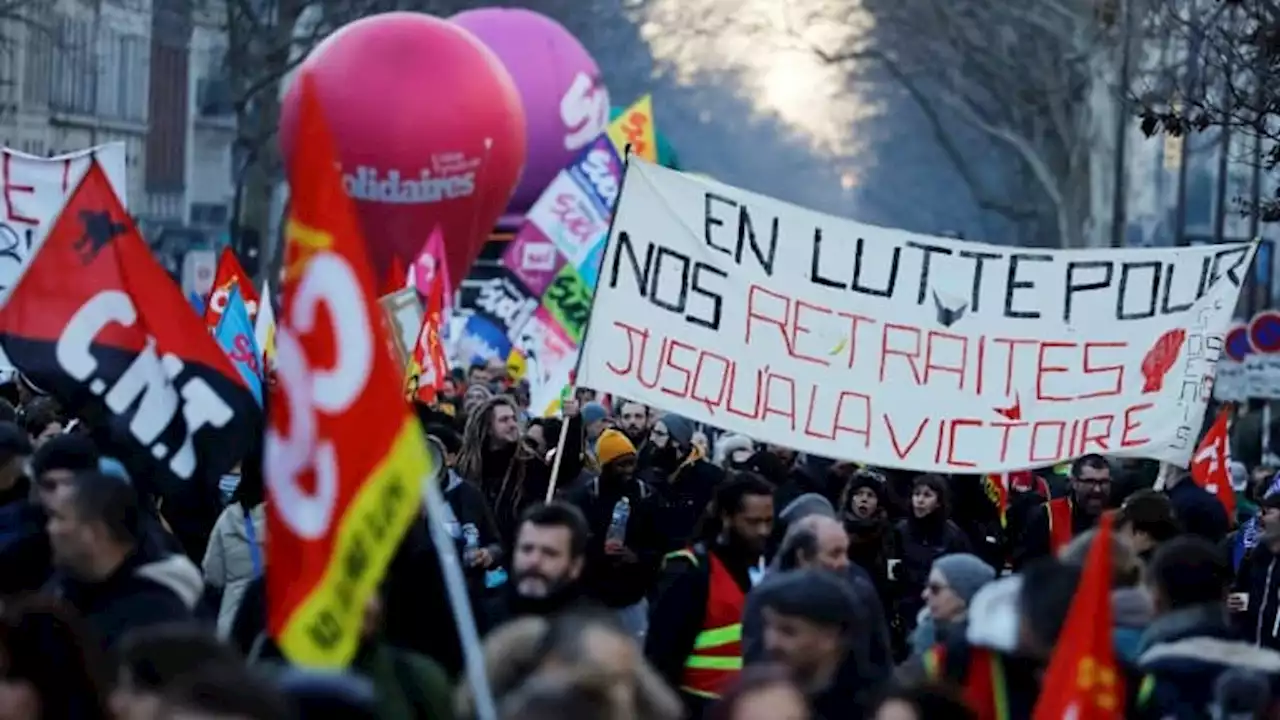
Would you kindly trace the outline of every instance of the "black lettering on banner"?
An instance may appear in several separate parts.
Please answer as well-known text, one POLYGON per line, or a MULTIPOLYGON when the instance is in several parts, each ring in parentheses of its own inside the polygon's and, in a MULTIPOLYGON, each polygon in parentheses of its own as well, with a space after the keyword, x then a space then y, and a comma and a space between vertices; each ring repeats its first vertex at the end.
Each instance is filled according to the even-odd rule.
POLYGON ((1130 320, 1147 319, 1155 316, 1157 309, 1160 277, 1162 273, 1163 263, 1159 261, 1122 262, 1117 290, 1116 301, 1116 320, 1130 320), (1150 269, 1151 273, 1150 285, 1147 294, 1149 306, 1134 313, 1129 311, 1127 301, 1127 291, 1130 284, 1130 274, 1150 269))
POLYGON ((1198 286, 1194 298, 1180 304, 1171 304, 1171 299, 1173 295, 1173 281, 1176 274, 1178 265, 1176 262, 1168 265, 1164 274, 1161 307, 1161 315, 1187 312, 1193 306, 1195 301, 1203 296, 1209 268, 1209 258, 1205 257, 1201 265, 1201 269, 1198 286))
POLYGON ((959 257, 974 260, 974 270, 970 306, 970 312, 977 313, 979 309, 984 265, 985 260, 997 260, 1002 256, 998 253, 965 250, 961 250, 958 254, 959 257))
POLYGON ((815 284, 834 288, 845 289, 848 287, 842 283, 823 276, 820 272, 820 256, 823 239, 822 227, 816 227, 814 231, 813 248, 811 259, 811 270, 810 279, 815 284))
POLYGON ((1241 270, 1251 246, 1247 244, 1241 244, 1238 246, 1227 249, 1216 251, 1212 261, 1209 283, 1210 288, 1222 277, 1227 277, 1236 288, 1240 287, 1243 281, 1241 270), (1225 260, 1228 262, 1225 272, 1221 270, 1225 260))
POLYGON ((921 250, 923 253, 917 303, 924 304, 927 295, 932 256, 936 253, 951 255, 953 250, 943 246, 927 244, 908 240, 905 245, 921 250))
POLYGON ((1115 264, 1111 261, 1100 261, 1069 261, 1067 265, 1063 305, 1063 322, 1070 324, 1072 317, 1074 295, 1078 293, 1107 288, 1112 284, 1115 264), (1105 270, 1102 280, 1087 280, 1081 281, 1076 278, 1078 272, 1097 270, 1105 270))
POLYGON ((335 647, 343 634, 342 625, 328 608, 318 613, 315 620, 308 628, 308 634, 314 644, 326 650, 330 650, 335 647))
POLYGON ((659 307, 680 314, 684 314, 687 304, 691 266, 690 257, 664 246, 658 246, 652 274, 650 278, 650 299, 653 304, 659 307), (659 297, 660 280, 663 274, 664 258, 672 258, 679 263, 680 283, 678 295, 674 302, 668 301, 659 297))
POLYGON ((1021 262, 1051 262, 1053 258, 1047 254, 1023 253, 1012 253, 1009 258, 1009 265, 1004 303, 1004 315, 1010 318, 1037 319, 1041 317, 1041 313, 1037 310, 1014 310, 1013 305, 1013 299, 1016 290, 1025 289, 1034 289, 1035 285, 1034 281, 1018 280, 1018 270, 1021 262))
POLYGON ((755 225, 746 205, 738 203, 728 198, 707 192, 704 197, 704 241, 710 247, 721 253, 733 257, 738 266, 742 264, 744 253, 748 246, 755 257, 757 264, 769 276, 773 275, 779 232, 779 217, 773 216, 771 224, 767 248, 761 246, 755 230, 755 225), (738 209, 736 241, 732 249, 725 245, 718 244, 714 241, 712 227, 724 227, 724 220, 713 215, 712 208, 713 201, 738 209))
POLYGON ((630 266, 637 293, 658 307, 684 316, 687 321, 715 330, 719 329, 722 310, 723 296, 705 287, 704 275, 728 278, 727 272, 701 261, 694 262, 686 255, 666 247, 652 244, 645 248, 643 265, 638 257, 629 233, 622 231, 617 234, 617 248, 608 278, 610 288, 617 288, 624 252, 630 266), (675 299, 658 297, 664 272, 669 276, 679 267, 679 290, 675 299), (690 293, 711 300, 710 318, 687 311, 690 293))
POLYGON ((899 269, 901 251, 901 247, 895 245, 893 249, 886 286, 882 289, 865 286, 861 284, 861 280, 863 268, 864 252, 867 246, 866 240, 859 236, 856 241, 855 258, 852 281, 850 289, 861 294, 889 298, 893 296, 899 269))

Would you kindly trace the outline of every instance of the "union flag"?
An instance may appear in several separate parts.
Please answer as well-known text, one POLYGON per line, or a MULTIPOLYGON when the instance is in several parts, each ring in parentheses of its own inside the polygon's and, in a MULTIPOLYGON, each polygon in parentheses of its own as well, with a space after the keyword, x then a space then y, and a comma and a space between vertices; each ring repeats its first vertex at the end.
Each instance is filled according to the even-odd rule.
POLYGON ((1214 495, 1224 508, 1229 519, 1234 525, 1236 505, 1234 491, 1230 484, 1229 420, 1234 408, 1228 404, 1220 410, 1213 424, 1205 435, 1192 459, 1190 467, 1190 474, 1195 483, 1214 495))

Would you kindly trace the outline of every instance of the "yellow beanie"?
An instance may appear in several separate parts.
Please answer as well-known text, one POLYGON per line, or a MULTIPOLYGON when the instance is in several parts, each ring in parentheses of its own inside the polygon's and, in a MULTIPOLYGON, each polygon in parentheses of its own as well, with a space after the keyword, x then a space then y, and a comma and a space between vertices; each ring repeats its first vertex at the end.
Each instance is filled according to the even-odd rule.
POLYGON ((596 455, 601 467, 625 455, 635 455, 636 451, 632 442, 622 433, 614 429, 605 429, 596 442, 596 455))

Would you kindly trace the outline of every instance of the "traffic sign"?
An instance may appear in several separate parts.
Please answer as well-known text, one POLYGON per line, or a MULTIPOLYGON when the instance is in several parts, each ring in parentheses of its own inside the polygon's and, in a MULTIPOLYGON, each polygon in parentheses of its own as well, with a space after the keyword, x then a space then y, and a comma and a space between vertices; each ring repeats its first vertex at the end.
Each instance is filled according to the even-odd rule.
POLYGON ((1280 311, 1267 310, 1257 313, 1250 322, 1248 334, 1251 345, 1258 352, 1262 354, 1269 354, 1280 353, 1280 311))
POLYGON ((1246 357, 1254 351, 1251 344, 1247 325, 1243 323, 1236 323, 1227 332, 1224 339, 1224 351, 1227 357, 1236 362, 1243 362, 1246 357))

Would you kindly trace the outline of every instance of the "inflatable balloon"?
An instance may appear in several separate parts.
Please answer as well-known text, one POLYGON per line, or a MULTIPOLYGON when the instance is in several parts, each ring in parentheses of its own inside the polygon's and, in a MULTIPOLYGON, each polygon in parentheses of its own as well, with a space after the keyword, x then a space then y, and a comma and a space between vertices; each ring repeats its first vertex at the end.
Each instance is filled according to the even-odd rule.
POLYGON ((522 100, 527 128, 528 157, 524 175, 512 198, 507 212, 524 214, 561 169, 569 164, 578 152, 605 130, 608 121, 609 99, 597 65, 578 40, 556 21, 530 10, 489 7, 462 12, 452 17, 451 21, 471 32, 498 55, 514 79, 522 100))
MULTIPOLYGON (((678 155, 674 147, 660 129, 655 129, 655 136, 657 148, 657 162, 662 166, 677 170, 682 169, 678 155)), ((610 109, 610 122, 618 118, 627 108, 615 106, 610 109)))
MULTIPOLYGON (((448 21, 417 13, 397 12, 364 17, 340 28, 319 44, 299 68, 311 76, 337 144, 346 190, 355 201, 362 227, 380 276, 390 267, 393 255, 410 266, 437 225, 443 232, 447 262, 451 278, 464 279, 498 217, 502 214, 521 174, 526 152, 523 109, 514 84, 498 58, 473 36, 448 21)), ((281 143, 286 159, 292 157, 299 99, 297 82, 287 91, 281 114, 281 143)))

